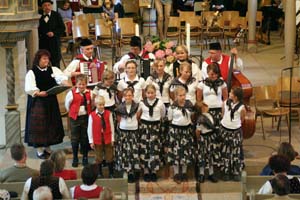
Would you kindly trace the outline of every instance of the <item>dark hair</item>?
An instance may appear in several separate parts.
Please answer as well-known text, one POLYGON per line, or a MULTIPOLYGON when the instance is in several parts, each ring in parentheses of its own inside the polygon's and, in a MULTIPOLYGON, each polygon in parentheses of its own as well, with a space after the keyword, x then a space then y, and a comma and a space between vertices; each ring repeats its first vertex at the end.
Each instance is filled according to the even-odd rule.
POLYGON ((99 169, 97 164, 91 164, 84 166, 84 167, 82 171, 81 176, 83 183, 87 185, 91 185, 94 184, 97 178, 98 174, 98 169, 99 169))
POLYGON ((48 177, 53 175, 54 171, 54 164, 52 160, 46 160, 42 162, 40 166, 40 176, 46 176, 48 177))
POLYGON ((123 95, 124 95, 128 92, 131 92, 134 96, 134 89, 131 87, 127 87, 129 88, 125 88, 123 91, 123 95))
POLYGON ((222 77, 221 76, 220 67, 218 63, 216 62, 214 62, 212 63, 207 66, 207 74, 210 70, 211 71, 218 75, 218 78, 222 77))
POLYGON ((232 88, 232 91, 233 93, 237 98, 239 102, 243 102, 243 92, 242 88, 238 87, 234 87, 236 88, 232 88))
POLYGON ((274 155, 269 158, 269 165, 272 170, 277 174, 278 173, 288 172, 290 169, 290 165, 291 167, 290 161, 286 156, 282 155, 274 155))
POLYGON ((45 49, 41 49, 37 51, 34 58, 33 62, 33 66, 39 66, 39 62, 42 56, 47 56, 50 60, 51 56, 51 55, 49 51, 45 49))
POLYGON ((295 158, 297 153, 295 151, 293 147, 290 143, 286 142, 282 142, 279 147, 278 150, 278 152, 276 152, 280 155, 283 155, 287 157, 290 161, 293 161, 295 158))
POLYGON ((22 160, 25 154, 25 148, 23 144, 20 144, 16 143, 14 144, 13 144, 10 150, 11 156, 11 158, 15 160, 15 161, 19 161, 22 160))
POLYGON ((278 174, 273 178, 271 182, 272 188, 275 194, 279 195, 280 196, 288 195, 290 192, 290 183, 288 177, 282 174, 278 174))

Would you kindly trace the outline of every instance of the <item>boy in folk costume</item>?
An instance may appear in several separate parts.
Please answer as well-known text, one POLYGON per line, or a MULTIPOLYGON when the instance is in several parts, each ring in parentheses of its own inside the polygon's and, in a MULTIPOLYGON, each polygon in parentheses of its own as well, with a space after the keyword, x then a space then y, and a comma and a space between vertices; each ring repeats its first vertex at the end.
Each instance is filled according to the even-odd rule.
POLYGON ((92 111, 92 96, 91 92, 87 87, 87 76, 81 74, 76 77, 76 86, 71 90, 67 94, 65 100, 65 107, 69 113, 71 128, 71 142, 73 153, 73 158, 72 167, 78 167, 78 149, 80 144, 83 155, 82 162, 83 166, 88 164, 88 139, 87 134, 88 120, 88 116, 92 111))
POLYGON ((114 125, 112 115, 109 110, 104 109, 105 103, 105 99, 101 96, 97 96, 95 99, 96 110, 91 113, 89 117, 88 131, 88 135, 89 141, 91 148, 95 150, 96 158, 96 162, 99 167, 99 177, 102 178, 103 176, 102 169, 103 153, 108 164, 109 172, 109 177, 113 179, 113 153, 114 131, 114 125))

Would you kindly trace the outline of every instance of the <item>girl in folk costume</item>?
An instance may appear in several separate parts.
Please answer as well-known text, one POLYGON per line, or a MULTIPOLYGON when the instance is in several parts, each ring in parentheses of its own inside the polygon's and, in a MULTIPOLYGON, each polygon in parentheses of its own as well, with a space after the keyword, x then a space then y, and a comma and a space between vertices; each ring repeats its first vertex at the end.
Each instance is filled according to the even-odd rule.
POLYGON ((183 45, 180 45, 176 47, 176 54, 177 60, 173 63, 170 65, 165 67, 165 71, 171 75, 174 78, 180 75, 180 66, 182 62, 189 62, 191 66, 192 70, 191 71, 192 76, 198 81, 202 79, 202 75, 201 70, 200 70, 198 65, 192 62, 192 60, 189 60, 189 53, 187 47, 183 45))
POLYGON ((183 86, 186 90, 186 99, 192 101, 190 102, 194 105, 196 102, 196 94, 198 82, 191 74, 191 67, 190 63, 186 62, 182 62, 180 65, 180 73, 179 77, 177 77, 171 82, 170 89, 170 96, 174 102, 175 99, 174 92, 177 86, 183 86))
POLYGON ((233 175, 233 181, 241 181, 241 175, 243 160, 241 160, 242 144, 242 123, 244 120, 246 111, 244 106, 242 102, 243 98, 243 90, 240 88, 233 88, 229 95, 229 99, 224 102, 223 111, 223 117, 221 121, 220 134, 222 139, 221 148, 221 158, 223 166, 220 167, 224 175, 223 179, 226 181, 230 180, 232 178, 229 176, 233 175))
POLYGON ((191 117, 193 108, 193 104, 188 100, 186 100, 186 89, 182 86, 178 86, 174 92, 175 96, 175 100, 173 104, 169 107, 168 112, 168 118, 170 122, 170 129, 169 133, 167 137, 168 145, 167 143, 168 151, 168 162, 173 165, 174 171, 174 181, 178 183, 182 181, 187 181, 188 179, 186 172, 187 172, 187 166, 193 162, 194 149, 193 151, 193 130, 191 124, 192 122, 191 117))
POLYGON ((33 63, 32 69, 27 72, 25 79, 25 91, 28 95, 26 118, 25 137, 25 141, 28 145, 36 148, 38 158, 45 159, 47 158, 50 152, 50 145, 58 144, 63 141, 64 131, 56 95, 48 95, 46 91, 51 88, 58 85, 58 84, 69 85, 67 78, 59 68, 50 66, 50 53, 46 50, 40 49, 36 54, 33 63))
POLYGON ((105 99, 101 96, 97 96, 95 99, 96 110, 91 113, 89 117, 88 128, 87 132, 88 132, 89 143, 91 148, 95 150, 96 160, 94 161, 98 164, 99 168, 99 177, 103 178, 102 167, 103 156, 108 164, 109 172, 109 177, 113 179, 113 154, 114 132, 114 124, 111 112, 105 109, 105 99))
POLYGON ((205 169, 209 169, 209 174, 208 179, 213 182, 217 182, 218 180, 214 174, 214 166, 216 162, 216 154, 219 155, 216 142, 215 142, 217 135, 216 127, 215 125, 215 121, 212 115, 208 111, 209 109, 207 104, 203 102, 196 102, 197 120, 196 127, 196 131, 197 145, 196 143, 197 158, 196 158, 198 166, 198 182, 203 183, 205 179, 205 169))
POLYGON ((156 173, 160 166, 161 141, 161 119, 163 119, 165 115, 165 108, 164 104, 160 99, 156 98, 156 89, 154 85, 147 85, 145 90, 146 94, 146 98, 140 103, 141 120, 140 131, 141 136, 140 137, 140 155, 141 165, 144 170, 144 181, 148 182, 151 181, 155 182, 157 179, 156 173))
POLYGON ((218 63, 212 63, 207 66, 208 77, 204 80, 200 82, 199 81, 197 92, 197 99, 198 101, 202 101, 202 100, 208 104, 209 109, 209 113, 213 116, 217 130, 219 129, 220 123, 222 116, 222 109, 223 101, 225 101, 228 97, 227 85, 221 77, 221 74, 220 69, 218 63))
POLYGON ((144 95, 145 82, 144 78, 138 76, 137 73, 137 64, 134 60, 130 60, 126 62, 125 66, 126 74, 124 78, 120 80, 117 86, 118 91, 118 97, 121 102, 122 98, 122 94, 125 88, 132 88, 134 91, 134 100, 137 104, 138 103, 143 99, 144 95))
POLYGON ((133 100, 134 96, 134 92, 133 88, 129 87, 123 90, 124 101, 118 106, 116 110, 118 126, 118 139, 116 142, 116 158, 117 166, 125 171, 124 176, 128 175, 128 183, 134 183, 135 179, 134 171, 140 168, 139 155, 139 140, 138 121, 139 117, 138 113, 139 107, 139 103, 137 103, 133 100))
POLYGON ((91 92, 87 87, 87 77, 81 73, 80 75, 76 76, 76 86, 71 90, 67 94, 65 100, 65 105, 66 109, 69 113, 71 129, 71 142, 73 154, 73 158, 72 167, 78 167, 78 155, 79 143, 83 154, 82 161, 83 166, 88 164, 88 152, 89 148, 87 132, 88 122, 88 117, 92 110, 92 96, 91 92))

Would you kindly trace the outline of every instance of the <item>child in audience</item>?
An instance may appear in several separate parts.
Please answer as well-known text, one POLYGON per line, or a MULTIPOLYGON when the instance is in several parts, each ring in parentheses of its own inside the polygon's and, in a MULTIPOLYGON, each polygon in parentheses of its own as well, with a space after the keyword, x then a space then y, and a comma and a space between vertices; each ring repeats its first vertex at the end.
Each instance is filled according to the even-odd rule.
POLYGON ((79 143, 81 148, 83 156, 82 161, 83 166, 88 164, 88 139, 87 135, 88 117, 92 110, 92 96, 91 92, 87 87, 87 77, 82 74, 76 76, 76 86, 71 90, 67 94, 65 100, 65 107, 69 113, 71 129, 71 143, 72 147, 73 155, 72 167, 78 167, 78 155, 79 143))
POLYGON ((208 111, 209 109, 207 104, 203 102, 196 102, 197 119, 196 130, 197 146, 196 144, 197 150, 197 158, 196 158, 199 169, 198 174, 198 182, 203 183, 205 179, 205 170, 208 169, 209 173, 208 179, 213 182, 217 182, 218 180, 214 173, 214 166, 216 162, 215 156, 218 152, 216 141, 217 134, 216 129, 215 122, 213 117, 208 111))
POLYGON ((65 180, 75 180, 77 179, 77 175, 75 170, 71 170, 65 169, 64 170, 66 161, 66 156, 63 150, 55 150, 50 156, 50 160, 52 160, 54 164, 54 176, 63 178, 65 180))
POLYGON ((87 198, 85 199, 95 198, 99 198, 100 195, 103 190, 103 187, 97 185, 96 183, 98 172, 98 165, 94 164, 90 164, 92 165, 88 165, 84 166, 83 171, 82 169, 81 177, 83 184, 75 186, 71 188, 70 187, 71 198, 74 199, 87 198))
POLYGON ((114 124, 111 112, 105 109, 105 99, 101 96, 97 96, 95 99, 96 110, 91 113, 89 117, 88 124, 88 137, 91 148, 95 150, 96 157, 95 161, 99 168, 99 177, 102 178, 103 176, 102 170, 103 154, 108 165, 109 171, 109 177, 113 179, 113 153, 114 131, 114 124))
POLYGON ((182 86, 178 86, 174 91, 175 99, 174 103, 169 107, 168 112, 168 118, 170 122, 170 129, 169 133, 167 137, 168 147, 168 162, 173 166, 174 170, 174 181, 178 183, 188 180, 187 173, 187 166, 193 162, 193 157, 194 153, 193 146, 193 132, 191 124, 192 123, 191 116, 193 112, 193 105, 190 100, 186 100, 186 89, 182 86))
POLYGON ((144 95, 145 82, 144 78, 138 76, 137 73, 137 64, 134 60, 130 60, 126 62, 125 66, 126 74, 124 78, 119 81, 117 88, 119 92, 118 96, 120 101, 122 98, 122 94, 125 88, 133 88, 134 92, 134 100, 137 104, 138 103, 143 99, 144 95))
POLYGON ((147 85, 145 91, 146 97, 140 104, 141 120, 140 131, 139 131, 141 135, 140 140, 140 157, 141 165, 144 171, 144 181, 148 182, 152 181, 156 183, 157 179, 156 171, 157 172, 161 164, 160 160, 161 140, 161 121, 165 115, 165 107, 163 103, 160 99, 156 98, 156 90, 155 86, 151 84, 152 85, 147 85))
POLYGON ((133 88, 129 87, 123 90, 124 101, 118 106, 116 110, 118 126, 118 141, 116 141, 116 160, 118 167, 124 170, 124 177, 128 176, 128 182, 132 184, 135 180, 135 176, 134 171, 139 168, 139 141, 138 120, 139 118, 138 113, 139 107, 139 103, 137 103, 133 100, 134 96, 134 92, 133 88))
POLYGON ((193 105, 195 105, 196 101, 196 96, 198 81, 193 77, 191 73, 192 71, 190 63, 186 62, 182 62, 180 65, 180 72, 179 76, 173 79, 170 86, 170 96, 174 102, 175 98, 174 95, 174 91, 177 86, 183 86, 186 90, 186 99, 192 102, 193 105))
POLYGON ((243 90, 238 87, 232 89, 229 95, 229 99, 224 102, 223 113, 223 117, 221 121, 220 136, 222 140, 220 148, 221 150, 221 164, 222 162, 221 170, 224 174, 223 181, 228 181, 232 178, 229 176, 233 175, 233 181, 241 181, 241 175, 243 160, 241 160, 242 144, 242 123, 244 120, 246 111, 244 106, 242 102, 243 98, 243 90))

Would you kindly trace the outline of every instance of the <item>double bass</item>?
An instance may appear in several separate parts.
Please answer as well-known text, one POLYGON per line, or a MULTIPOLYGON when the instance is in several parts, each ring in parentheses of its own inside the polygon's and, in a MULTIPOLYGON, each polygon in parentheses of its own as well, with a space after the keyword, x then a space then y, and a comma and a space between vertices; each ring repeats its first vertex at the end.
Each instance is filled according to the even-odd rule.
POLYGON ((233 66, 235 54, 231 54, 230 68, 229 69, 228 77, 227 81, 228 93, 230 92, 232 88, 238 87, 242 88, 243 92, 243 102, 245 106, 246 110, 245 120, 242 123, 243 138, 246 139, 250 138, 254 135, 255 131, 256 122, 255 121, 255 113, 251 108, 249 104, 251 96, 252 96, 253 92, 252 84, 251 83, 247 78, 247 77, 242 74, 241 71, 237 71, 233 70, 233 66))

